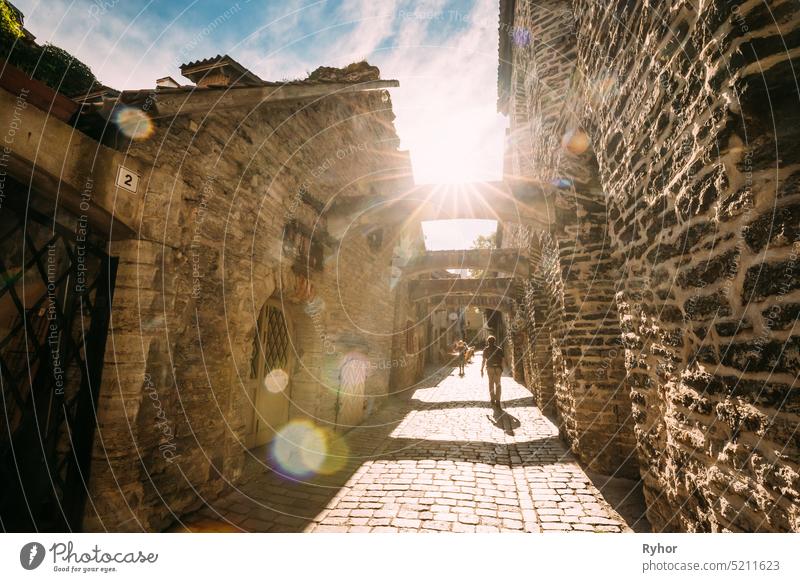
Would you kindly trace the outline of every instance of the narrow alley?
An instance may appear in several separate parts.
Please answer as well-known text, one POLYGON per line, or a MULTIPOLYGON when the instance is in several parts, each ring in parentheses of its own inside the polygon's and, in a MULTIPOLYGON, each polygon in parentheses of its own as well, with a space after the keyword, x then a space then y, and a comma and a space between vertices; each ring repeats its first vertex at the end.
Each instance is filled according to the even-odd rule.
MULTIPOLYGON (((556 427, 534 405, 530 392, 509 377, 503 377, 502 414, 489 406, 485 380, 480 377, 479 353, 460 378, 456 370, 445 368, 406 398, 392 398, 367 423, 350 431, 332 449, 348 455, 347 463, 337 474, 300 480, 282 473, 278 463, 269 463, 266 448, 248 460, 243 483, 184 520, 172 531, 345 532, 510 532, 571 531, 625 532, 647 526, 645 519, 629 524, 613 509, 559 439, 556 427)), ((633 481, 619 480, 629 498, 634 500, 641 494, 632 489, 633 481)))
MULTIPOLYGON (((0 0, 0 131, 4 133, 0 172, 0 531, 58 533, 227 532, 413 532, 800 533, 800 268, 800 2, 533 0, 456 0, 452 2, 333 0, 286 7, 285 2, 0 0), (492 384, 502 368, 502 407, 493 407, 480 367, 483 349, 492 355, 492 384), (452 368, 475 353, 462 377, 452 368)), ((19 564, 27 569, 46 548, 26 545, 19 564)), ((631 536, 612 536, 621 547, 631 536)))

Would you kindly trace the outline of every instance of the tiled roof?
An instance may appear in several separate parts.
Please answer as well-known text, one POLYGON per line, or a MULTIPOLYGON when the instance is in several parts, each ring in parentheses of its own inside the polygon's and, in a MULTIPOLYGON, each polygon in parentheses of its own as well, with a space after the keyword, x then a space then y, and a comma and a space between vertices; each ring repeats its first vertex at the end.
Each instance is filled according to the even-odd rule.
POLYGON ((249 85, 256 85, 263 82, 260 78, 228 55, 218 55, 213 57, 180 65, 180 69, 183 76, 195 81, 192 77, 193 74, 216 68, 229 68, 236 72, 238 83, 249 85))
POLYGON ((180 65, 180 69, 188 68, 192 68, 204 65, 208 65, 223 60, 221 59, 226 58, 233 62, 237 64, 232 58, 227 55, 222 55, 218 54, 214 57, 210 57, 205 59, 194 61, 180 65))

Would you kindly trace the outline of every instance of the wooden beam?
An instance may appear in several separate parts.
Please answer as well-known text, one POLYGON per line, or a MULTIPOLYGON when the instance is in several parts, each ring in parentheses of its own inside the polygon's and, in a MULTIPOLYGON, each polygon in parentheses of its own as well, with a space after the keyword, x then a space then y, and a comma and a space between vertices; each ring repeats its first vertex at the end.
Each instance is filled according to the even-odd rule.
POLYGON ((31 104, 20 105, 16 96, 0 88, 0 126, 11 128, 20 127, 16 134, 9 133, 4 156, 4 172, 16 180, 25 188, 19 196, 27 196, 30 189, 57 202, 62 207, 79 216, 84 215, 95 230, 112 239, 134 238, 145 186, 148 182, 148 165, 128 154, 109 148, 31 104), (122 165, 140 175, 140 192, 132 193, 121 189, 116 183, 118 168, 122 165))
POLYGON ((136 238, 136 231, 114 214, 106 209, 106 192, 97 191, 96 201, 92 198, 84 199, 81 195, 86 193, 79 190, 73 185, 51 174, 41 167, 12 153, 8 160, 8 174, 16 179, 18 185, 7 184, 10 194, 26 201, 29 195, 28 186, 30 190, 54 202, 68 211, 76 217, 86 216, 87 223, 96 231, 111 240, 120 240, 136 238))

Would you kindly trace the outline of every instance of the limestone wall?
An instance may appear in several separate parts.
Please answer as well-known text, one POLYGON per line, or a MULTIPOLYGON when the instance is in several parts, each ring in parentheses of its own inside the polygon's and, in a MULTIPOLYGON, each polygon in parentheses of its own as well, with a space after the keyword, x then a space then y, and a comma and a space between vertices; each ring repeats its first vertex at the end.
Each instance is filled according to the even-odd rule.
MULTIPOLYGON (((589 220, 608 245, 607 259, 592 267, 609 274, 616 283, 602 288, 616 296, 608 306, 616 310, 625 352, 625 367, 649 519, 656 530, 703 531, 797 531, 800 527, 800 452, 797 432, 798 331, 795 325, 800 299, 798 211, 800 164, 798 153, 797 31, 800 27, 800 14, 794 2, 632 2, 611 4, 597 0, 566 2, 517 2, 517 26, 531 27, 534 42, 548 40, 537 24, 553 3, 571 10, 573 24, 561 29, 577 46, 573 64, 563 66, 550 85, 571 88, 560 98, 565 112, 552 119, 550 138, 529 134, 533 147, 516 154, 546 152, 532 158, 569 179, 578 163, 597 179, 600 207, 589 220), (579 156, 555 141, 561 117, 577 120, 590 137, 590 149, 579 156)), ((567 309, 570 277, 564 273, 571 250, 555 233, 567 309)), ((527 102, 531 111, 552 117, 532 89, 515 96, 527 102)), ((523 59, 532 52, 517 46, 515 59, 523 59)), ((573 188, 581 193, 580 175, 573 188)))
POLYGON ((101 398, 90 495, 95 505, 87 510, 86 529, 158 530, 238 478, 245 458, 244 431, 255 404, 250 373, 256 320, 267 298, 279 301, 292 325, 290 382, 286 389, 290 417, 308 417, 319 426, 341 431, 363 420, 387 395, 390 368, 380 364, 392 358, 392 330, 396 293, 390 279, 395 232, 388 230, 368 240, 366 231, 326 223, 327 209, 349 197, 387 194, 411 180, 406 156, 398 156, 390 102, 384 92, 368 92, 293 102, 266 103, 254 108, 234 108, 156 120, 151 137, 133 143, 128 154, 154 168, 143 189, 139 229, 141 241, 112 242, 111 252, 121 258, 101 398))

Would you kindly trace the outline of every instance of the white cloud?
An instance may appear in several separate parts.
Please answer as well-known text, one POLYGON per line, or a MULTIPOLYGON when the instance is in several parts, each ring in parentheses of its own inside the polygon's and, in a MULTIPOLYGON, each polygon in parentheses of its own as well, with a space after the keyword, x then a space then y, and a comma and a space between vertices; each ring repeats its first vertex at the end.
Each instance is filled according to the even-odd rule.
POLYGON ((178 63, 228 52, 263 78, 273 80, 301 77, 320 65, 343 65, 365 57, 381 68, 383 78, 397 78, 402 86, 392 92, 397 127, 403 147, 410 150, 416 179, 420 182, 500 179, 505 121, 495 110, 497 57, 497 4, 484 0, 474 0, 471 10, 461 12, 448 8, 447 0, 342 0, 338 3, 315 0, 290 0, 279 3, 262 3, 234 0, 199 19, 197 13, 182 12, 170 22, 159 18, 148 1, 137 15, 130 10, 131 4, 66 0, 18 0, 17 4, 26 15, 26 26, 43 42, 52 41, 84 60, 103 83, 121 89, 154 87, 155 79, 165 75, 179 76, 178 63), (100 4, 110 6, 99 18, 92 18, 100 4), (454 32, 441 40, 443 28, 454 32), (229 18, 219 18, 228 10, 229 18))
POLYGON ((244 2, 233 0, 197 24, 188 25, 190 10, 181 11, 171 22, 161 18, 151 9, 152 2, 148 2, 137 12, 130 12, 130 4, 108 0, 94 2, 67 0, 18 0, 17 5, 25 15, 25 26, 36 35, 38 43, 50 42, 67 50, 87 64, 102 83, 118 89, 137 89, 154 87, 156 78, 169 75, 180 78, 178 65, 183 62, 226 52, 229 45, 219 43, 225 33, 237 28, 236 17, 244 12, 244 2))
POLYGON ((497 13, 493 3, 478 1, 470 13, 442 11, 442 3, 434 3, 415 11, 425 18, 406 17, 400 21, 399 43, 391 52, 375 55, 383 75, 401 80, 401 88, 393 92, 397 126, 404 146, 410 149, 417 182, 492 180, 501 178, 503 141, 505 121, 495 110, 497 57, 497 13), (467 26, 438 45, 433 45, 427 40, 437 25, 460 18, 467 26))

